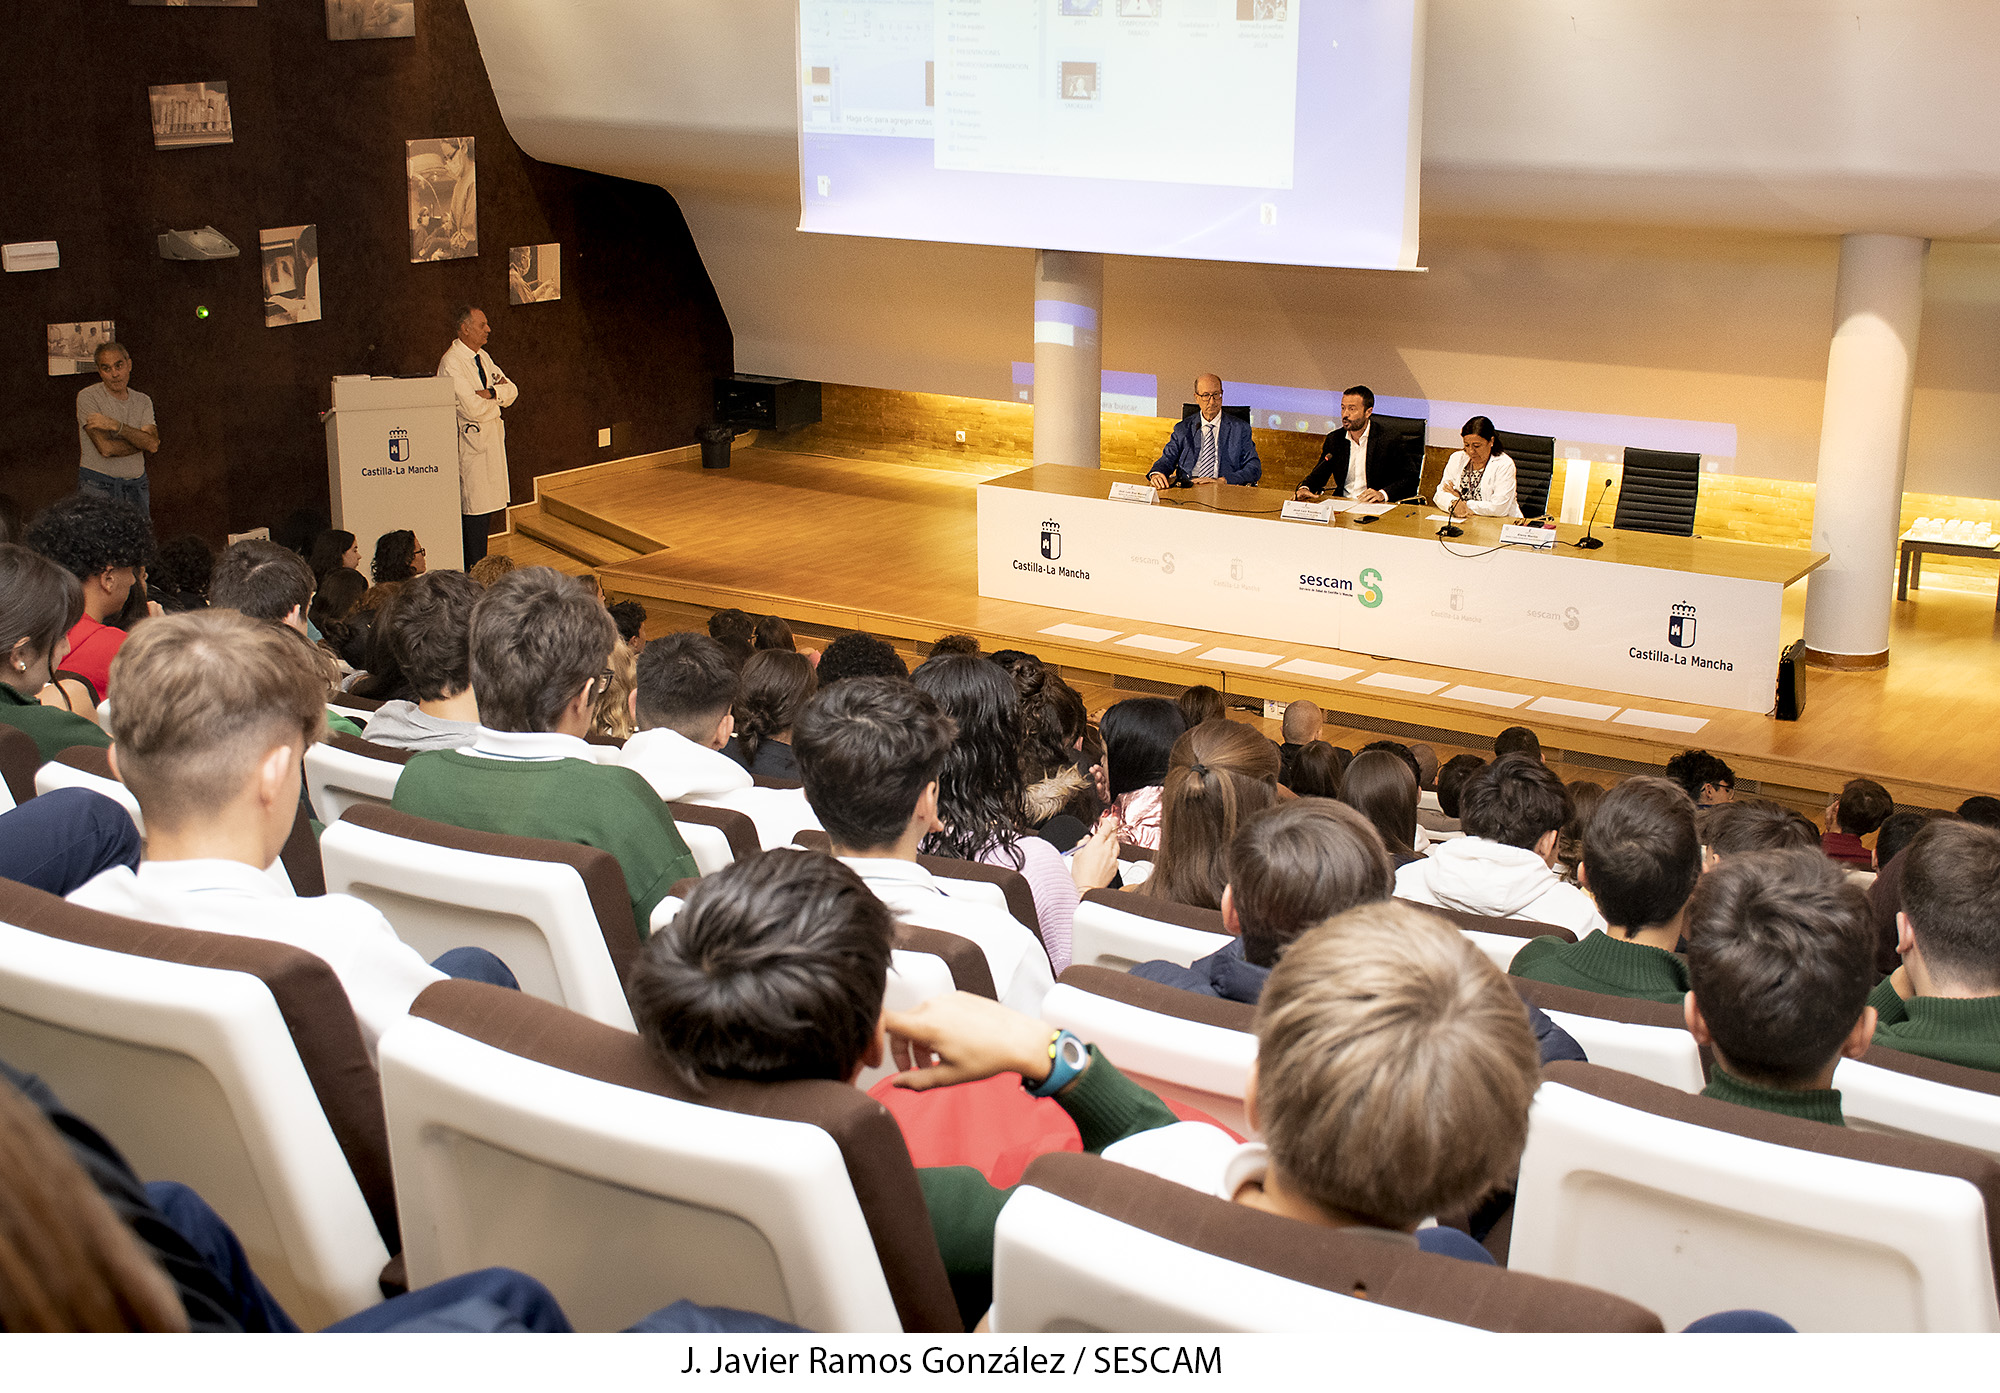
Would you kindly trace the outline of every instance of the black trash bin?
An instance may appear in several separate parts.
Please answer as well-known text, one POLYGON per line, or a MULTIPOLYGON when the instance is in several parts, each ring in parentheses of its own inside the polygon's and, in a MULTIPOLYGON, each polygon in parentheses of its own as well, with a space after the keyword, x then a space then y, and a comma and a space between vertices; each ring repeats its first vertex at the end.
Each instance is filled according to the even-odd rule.
POLYGON ((735 432, 731 426, 719 424, 702 426, 700 433, 703 467, 707 469, 727 469, 731 462, 731 446, 735 432))

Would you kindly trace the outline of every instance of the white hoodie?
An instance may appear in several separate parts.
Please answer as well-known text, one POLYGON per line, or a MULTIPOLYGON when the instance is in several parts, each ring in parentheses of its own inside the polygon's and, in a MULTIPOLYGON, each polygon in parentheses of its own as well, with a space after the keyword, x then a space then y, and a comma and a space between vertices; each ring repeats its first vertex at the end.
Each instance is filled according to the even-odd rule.
POLYGON ((1396 874, 1396 897, 1467 913, 1545 923, 1571 929, 1580 937, 1592 930, 1606 927, 1592 900, 1578 888, 1562 882, 1536 852, 1469 836, 1433 844, 1427 857, 1407 864, 1396 874))
POLYGON ((760 845, 766 850, 789 845, 800 830, 821 827, 801 791, 754 788, 752 776, 736 761, 663 726, 634 734, 617 753, 619 763, 640 773, 664 801, 683 801, 741 811, 756 823, 760 845))

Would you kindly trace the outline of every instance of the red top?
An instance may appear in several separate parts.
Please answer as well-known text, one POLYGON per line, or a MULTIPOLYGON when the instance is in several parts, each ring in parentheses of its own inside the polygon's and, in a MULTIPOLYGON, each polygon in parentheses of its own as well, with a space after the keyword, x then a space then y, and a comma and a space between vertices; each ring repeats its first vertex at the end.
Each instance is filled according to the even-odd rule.
POLYGON ((1874 869, 1871 853, 1863 844, 1859 836, 1831 829, 1822 836, 1822 851, 1830 858, 1847 868, 1869 871, 1874 869))
POLYGON ((128 635, 123 631, 97 622, 86 613, 69 632, 70 651, 59 668, 82 675, 95 687, 100 702, 109 696, 109 669, 113 658, 128 635))

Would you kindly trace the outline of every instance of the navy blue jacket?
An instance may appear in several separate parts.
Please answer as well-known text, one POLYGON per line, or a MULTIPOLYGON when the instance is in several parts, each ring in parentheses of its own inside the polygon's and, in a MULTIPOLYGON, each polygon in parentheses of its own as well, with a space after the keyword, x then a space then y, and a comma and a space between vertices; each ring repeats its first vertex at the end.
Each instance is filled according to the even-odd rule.
MULTIPOLYGON (((1240 485, 1255 485, 1261 477, 1261 463, 1257 454, 1250 427, 1244 421, 1224 412, 1219 418, 1217 441, 1219 476, 1222 482, 1240 485)), ((1149 472, 1167 476, 1173 485, 1190 483, 1199 457, 1202 417, 1198 411, 1187 416, 1175 426, 1165 450, 1149 472)))

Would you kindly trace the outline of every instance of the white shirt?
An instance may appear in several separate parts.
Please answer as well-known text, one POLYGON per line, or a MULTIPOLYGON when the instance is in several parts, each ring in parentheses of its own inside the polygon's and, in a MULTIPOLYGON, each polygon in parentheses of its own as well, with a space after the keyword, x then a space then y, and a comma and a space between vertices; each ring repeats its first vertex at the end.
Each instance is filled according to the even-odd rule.
POLYGON ((767 850, 791 845, 801 831, 821 828, 801 790, 756 788, 751 775, 733 759, 664 727, 633 734, 619 753, 619 763, 640 773, 664 801, 683 801, 742 812, 755 823, 760 845, 767 850))
POLYGON ((418 993, 446 977, 400 940, 380 911, 355 897, 339 894, 299 898, 257 869, 231 860, 143 861, 137 873, 123 866, 104 871, 68 896, 69 901, 90 909, 182 928, 268 940, 295 946, 325 961, 340 980, 372 1059, 382 1033, 405 1016, 418 993))
POLYGON ((481 724, 472 745, 462 748, 461 753, 498 760, 542 762, 568 758, 597 762, 592 745, 579 737, 557 732, 506 732, 490 729, 481 724))
POLYGON ((1034 933, 1001 908, 949 896, 930 873, 916 863, 888 858, 851 858, 840 857, 905 924, 956 934, 977 944, 986 957, 1001 1004, 1034 1016, 1055 982, 1047 954, 1034 933))
POLYGON ((1523 920, 1569 928, 1579 936, 1606 926, 1592 899, 1583 891, 1562 881, 1546 862, 1532 851, 1469 835, 1432 844, 1427 857, 1404 866, 1396 874, 1394 894, 1399 898, 1473 914, 1523 920))
POLYGON ((1350 499, 1357 498, 1363 491, 1371 487, 1367 479, 1367 448, 1372 429, 1372 416, 1358 437, 1342 433, 1351 444, 1346 482, 1341 491, 1342 496, 1350 499))

